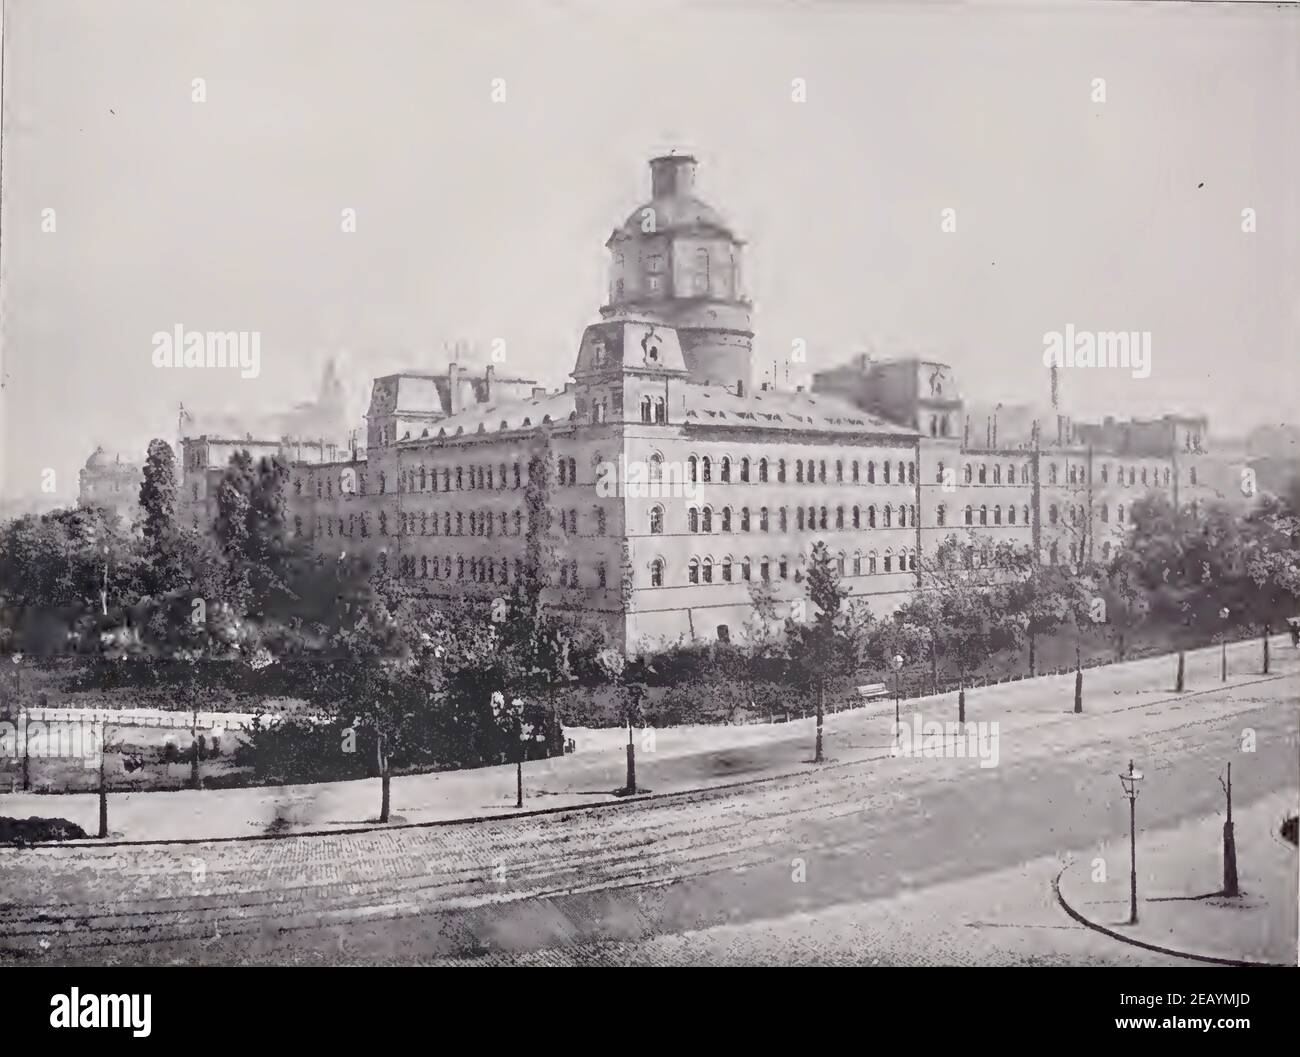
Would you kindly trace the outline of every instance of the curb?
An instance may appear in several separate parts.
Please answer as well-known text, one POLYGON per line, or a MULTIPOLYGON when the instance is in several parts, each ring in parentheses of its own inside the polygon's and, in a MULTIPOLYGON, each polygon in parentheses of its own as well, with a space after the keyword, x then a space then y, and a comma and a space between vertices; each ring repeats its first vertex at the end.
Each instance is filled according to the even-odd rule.
POLYGON ((1053 880, 1053 889, 1060 905, 1071 918, 1091 930, 1128 945, 1175 957, 1206 963, 1239 967, 1296 968, 1290 964, 1226 958, 1177 950, 1126 936, 1088 919, 1068 903, 1061 890, 1060 881, 1065 872, 1075 864, 1071 863, 1064 867, 1053 880))

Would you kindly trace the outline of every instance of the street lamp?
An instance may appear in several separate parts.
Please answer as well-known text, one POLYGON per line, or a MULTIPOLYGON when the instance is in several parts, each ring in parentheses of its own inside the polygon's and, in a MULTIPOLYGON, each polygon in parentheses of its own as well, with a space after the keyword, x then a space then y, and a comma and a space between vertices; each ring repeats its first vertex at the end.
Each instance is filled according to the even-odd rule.
POLYGON ((12 656, 12 661, 15 666, 15 702, 18 707, 22 732, 23 748, 23 790, 28 791, 30 787, 29 776, 29 752, 27 731, 28 719, 26 710, 21 704, 21 664, 23 657, 22 652, 15 652, 12 656))
POLYGON ((1136 848, 1135 843, 1135 802, 1138 795, 1138 784, 1143 778, 1142 773, 1134 770, 1133 761, 1130 760, 1127 773, 1121 772, 1119 776, 1126 796, 1130 801, 1130 830, 1131 860, 1130 883, 1130 926, 1137 923, 1136 848))
POLYGON ((1219 612, 1220 618, 1225 621, 1222 642, 1221 681, 1226 682, 1227 671, 1226 652, 1226 645, 1227 627, 1226 622, 1230 614, 1230 610, 1226 607, 1222 607, 1219 612))
POLYGON ((900 655, 895 655, 893 659, 893 664, 895 671, 895 693, 896 705, 895 726, 896 730, 900 722, 901 672, 904 662, 904 658, 900 655))

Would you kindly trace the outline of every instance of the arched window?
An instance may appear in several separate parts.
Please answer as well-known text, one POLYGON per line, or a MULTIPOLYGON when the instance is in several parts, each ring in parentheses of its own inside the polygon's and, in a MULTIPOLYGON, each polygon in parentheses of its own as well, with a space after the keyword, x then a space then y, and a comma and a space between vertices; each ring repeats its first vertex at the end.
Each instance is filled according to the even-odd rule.
POLYGON ((858 529, 861 527, 860 518, 860 507, 855 505, 852 509, 852 529, 858 529))
POLYGON ((936 483, 940 484, 944 484, 944 463, 940 460, 937 465, 936 478, 936 483))
POLYGON ((688 479, 690 483, 698 483, 699 479, 699 460, 693 455, 688 458, 687 464, 688 474, 688 479))
POLYGON ((892 526, 892 508, 888 505, 883 506, 883 527, 888 528, 892 526))
POLYGON ((993 511, 994 525, 1002 525, 1002 510, 1000 505, 995 505, 993 511))
POLYGON ((660 506, 654 506, 650 512, 650 534, 662 534, 663 528, 664 509, 660 506))
POLYGON ((1007 515, 1009 525, 1016 525, 1016 509, 1013 504, 1008 506, 1007 515))
POLYGON ((765 458, 760 458, 758 465, 758 476, 760 484, 768 482, 768 460, 765 458))
POLYGON ((1051 541, 1049 548, 1049 563, 1053 565, 1058 564, 1058 543, 1055 541, 1051 541))
POLYGON ((909 461, 907 464, 907 477, 908 483, 914 484, 916 480, 916 470, 914 462, 909 461))
POLYGON ((784 459, 779 459, 777 463, 777 477, 778 483, 786 483, 786 464, 784 459))
POLYGON ((747 457, 742 457, 740 464, 740 481, 743 483, 750 483, 750 459, 747 457))
POLYGON ((936 522, 939 527, 944 527, 946 523, 946 509, 944 504, 940 503, 936 509, 936 522))
POLYGON ((907 510, 906 506, 900 504, 898 511, 898 521, 899 527, 907 527, 907 510))
POLYGON ((702 579, 704 583, 713 583, 713 561, 711 557, 705 557, 701 565, 702 573, 702 579))
POLYGON ((1049 482, 1053 485, 1058 484, 1058 466, 1054 462, 1049 465, 1049 482))
POLYGON ((740 525, 741 532, 748 532, 751 530, 750 519, 750 511, 748 507, 741 508, 740 525))
POLYGON ((971 465, 968 463, 963 466, 963 478, 965 484, 971 484, 973 481, 973 473, 971 465))
POLYGON ((706 506, 702 511, 701 526, 702 533, 710 533, 713 531, 713 513, 711 508, 706 506))
MULTIPOLYGON (((802 460, 795 460, 794 464, 795 472, 795 479, 796 483, 803 483, 804 478, 803 473, 803 464, 802 460)), ((812 467, 810 461, 809 468, 809 479, 812 480, 812 467)))
POLYGON ((985 484, 987 479, 987 469, 985 464, 981 463, 978 469, 978 484, 985 484))
POLYGON ((666 409, 666 402, 664 397, 657 397, 655 400, 655 424, 666 424, 667 420, 666 409))
POLYGON ((782 534, 788 531, 788 525, 787 508, 783 506, 779 510, 779 530, 782 534))
POLYGON ((905 477, 905 469, 904 462, 900 460, 897 464, 897 482, 900 484, 904 483, 905 477))
POLYGON ((1053 503, 1049 508, 1049 523, 1054 526, 1058 523, 1059 514, 1058 513, 1058 507, 1053 503))
POLYGON ((1111 545, 1109 541, 1105 541, 1102 545, 1101 551, 1103 560, 1107 562, 1110 558, 1111 545))
POLYGON ((788 560, 785 556, 781 556, 778 560, 778 571, 780 579, 788 579, 789 569, 789 565, 788 560))
POLYGON ((968 526, 973 525, 973 509, 971 505, 966 505, 964 512, 964 524, 968 526))
POLYGON ((988 509, 986 505, 981 505, 979 513, 979 524, 983 526, 988 524, 988 509))
POLYGON ((1124 523, 1124 517, 1125 509, 1123 504, 1117 504, 1117 523, 1122 524, 1124 523))
POLYGON ((804 531, 804 511, 803 507, 796 507, 796 531, 804 531))
POLYGON ((843 470, 844 468, 842 460, 836 460, 835 465, 835 478, 837 483, 843 483, 843 470))
POLYGON ((769 532, 769 523, 768 508, 764 507, 760 509, 759 516, 759 530, 763 532, 769 532))
POLYGON ((659 558, 654 558, 650 565, 651 587, 662 587, 664 582, 664 564, 663 560, 659 558))
POLYGON ((887 484, 891 483, 891 463, 886 460, 883 464, 883 483, 887 484))
POLYGON ((888 573, 892 572, 893 556, 892 549, 888 549, 884 552, 883 561, 883 572, 888 573))
POLYGON ((838 575, 842 577, 845 573, 846 570, 845 565, 845 557, 842 553, 837 556, 836 565, 838 575))
POLYGON ((1169 467, 1165 467, 1163 470, 1163 483, 1166 487, 1170 484, 1171 472, 1169 467))
POLYGON ((1030 519, 1029 506, 1025 504, 1022 509, 1023 517, 1023 522, 1026 526, 1030 524, 1030 519))
POLYGON ((1144 466, 1141 470, 1141 482, 1145 487, 1148 483, 1148 468, 1144 466))
POLYGON ((1007 484, 1016 484, 1015 466, 1012 463, 1007 466, 1007 484))
POLYGON ((1108 467, 1106 464, 1102 464, 1100 468, 1100 474, 1101 482, 1104 484, 1108 483, 1108 476, 1109 478, 1108 467))
POLYGON ((851 477, 852 483, 860 483, 860 469, 858 460, 853 460, 851 464, 851 477))
POLYGON ((1109 511, 1108 504, 1104 503, 1100 505, 1100 519, 1102 523, 1108 523, 1109 519, 1109 511))
POLYGON ((652 416, 653 402, 651 396, 646 396, 640 402, 640 418, 642 423, 649 424, 652 422, 652 416))
POLYGON ((993 481, 994 484, 1001 484, 1001 469, 1000 465, 994 464, 992 469, 993 481))
POLYGON ((877 554, 874 550, 869 553, 867 561, 867 570, 868 574, 875 574, 877 571, 877 554))
POLYGON ((835 523, 835 529, 844 529, 844 517, 845 513, 843 505, 836 508, 835 523))
POLYGON ((862 556, 860 552, 855 552, 853 559, 853 563, 852 567, 854 576, 858 576, 862 575, 862 556))
POLYGON ((870 505, 867 509, 868 517, 868 527, 875 528, 877 524, 876 517, 876 509, 874 505, 870 505))
POLYGON ((707 455, 701 458, 701 474, 703 483, 710 483, 712 479, 711 475, 712 465, 712 460, 707 455))
POLYGON ((874 461, 868 461, 867 466, 867 482, 874 484, 876 477, 874 461))
POLYGON ((724 507, 721 511, 721 526, 720 531, 724 533, 730 533, 732 530, 732 513, 730 507, 724 507))
POLYGON ((770 559, 765 556, 760 559, 760 577, 762 581, 770 581, 770 559))
POLYGON ((728 583, 732 582, 733 578, 733 563, 730 556, 727 556, 722 559, 721 566, 721 577, 723 582, 728 583))
POLYGON ((720 481, 723 483, 731 483, 731 460, 729 456, 724 456, 721 461, 720 466, 720 481))
POLYGON ((819 526, 822 530, 826 530, 828 527, 828 508, 824 506, 820 508, 819 515, 819 526))
POLYGON ((700 563, 698 558, 691 558, 688 565, 688 583, 697 584, 700 582, 700 563))

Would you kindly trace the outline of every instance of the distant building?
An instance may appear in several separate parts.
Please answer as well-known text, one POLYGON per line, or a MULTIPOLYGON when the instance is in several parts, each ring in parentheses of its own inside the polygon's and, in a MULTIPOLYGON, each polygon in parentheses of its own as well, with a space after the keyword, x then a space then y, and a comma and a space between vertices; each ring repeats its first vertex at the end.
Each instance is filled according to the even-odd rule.
POLYGON ((85 507, 95 506, 105 508, 120 516, 129 524, 134 521, 139 508, 139 494, 143 476, 141 464, 123 460, 120 454, 109 454, 101 447, 96 447, 85 463, 79 475, 79 505, 85 507))

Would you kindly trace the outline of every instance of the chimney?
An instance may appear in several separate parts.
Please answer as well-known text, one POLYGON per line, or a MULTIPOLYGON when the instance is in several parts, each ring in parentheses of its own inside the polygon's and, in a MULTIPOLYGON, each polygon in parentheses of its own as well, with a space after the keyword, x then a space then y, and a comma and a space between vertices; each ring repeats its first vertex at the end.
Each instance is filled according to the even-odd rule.
POLYGON ((737 395, 741 397, 745 397, 745 384, 743 379, 737 379, 737 395))
POLYGON ((448 380, 449 406, 448 413, 455 416, 461 409, 459 397, 460 364, 454 361, 448 364, 448 380))
POLYGON ((652 199, 658 199, 690 194, 693 190, 696 165, 696 159, 688 155, 668 155, 654 158, 650 160, 652 184, 652 199))
POLYGON ((544 397, 546 394, 546 390, 544 386, 534 386, 532 389, 532 399, 538 399, 544 397))

